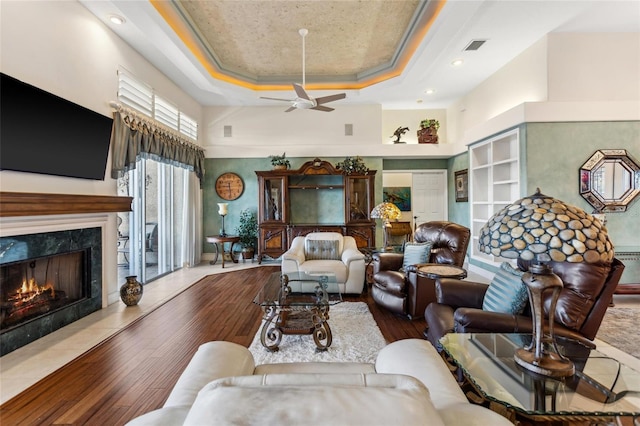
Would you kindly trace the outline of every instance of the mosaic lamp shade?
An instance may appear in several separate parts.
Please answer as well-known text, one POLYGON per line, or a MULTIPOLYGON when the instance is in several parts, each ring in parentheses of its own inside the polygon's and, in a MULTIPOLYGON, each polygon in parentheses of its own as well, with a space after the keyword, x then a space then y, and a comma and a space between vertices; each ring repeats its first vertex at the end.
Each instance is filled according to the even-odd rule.
POLYGON ((605 226, 595 217, 581 209, 540 193, 539 188, 535 194, 518 200, 502 209, 491 218, 480 231, 479 242, 479 251, 498 257, 513 259, 519 258, 529 261, 585 262, 589 263, 613 261, 614 251, 605 226))
POLYGON ((383 219, 384 241, 384 247, 388 247, 388 229, 391 225, 390 224, 390 220, 395 220, 401 217, 401 211, 395 204, 387 202, 383 202, 374 207, 370 214, 371 218, 379 219, 383 219))
POLYGON ((540 193, 539 188, 535 194, 518 200, 502 209, 491 218, 480 231, 479 242, 479 251, 498 257, 513 259, 521 259, 534 262, 522 277, 522 281, 526 286, 531 308, 533 327, 532 343, 528 346, 518 349, 514 355, 515 362, 525 369, 540 375, 554 377, 564 377, 574 375, 575 365, 559 352, 556 345, 553 328, 557 301, 564 283, 545 262, 609 262, 613 260, 614 250, 606 229, 599 220, 581 209, 540 193), (544 299, 543 294, 551 292, 551 302, 548 309, 548 325, 545 332, 544 299))

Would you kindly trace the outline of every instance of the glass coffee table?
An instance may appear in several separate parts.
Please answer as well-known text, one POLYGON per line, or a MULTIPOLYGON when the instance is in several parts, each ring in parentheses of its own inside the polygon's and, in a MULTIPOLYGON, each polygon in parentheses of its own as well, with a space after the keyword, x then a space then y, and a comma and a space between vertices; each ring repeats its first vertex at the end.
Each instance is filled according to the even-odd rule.
POLYGON ((640 420, 640 373, 614 359, 574 341, 558 338, 558 349, 575 364, 576 372, 573 376, 557 379, 541 376, 521 368, 514 360, 514 351, 530 343, 531 334, 505 334, 493 333, 459 334, 446 334, 440 341, 447 355, 451 357, 478 396, 492 408, 513 420, 520 419, 552 422, 595 421, 599 424, 605 423, 637 425, 640 420))
POLYGON ((261 342, 263 346, 271 351, 278 351, 283 335, 312 335, 318 351, 325 351, 332 344, 332 336, 329 324, 329 306, 342 302, 342 297, 334 274, 327 272, 306 273, 302 272, 282 274, 277 272, 272 274, 255 298, 253 302, 261 306, 264 313, 261 334, 261 342))

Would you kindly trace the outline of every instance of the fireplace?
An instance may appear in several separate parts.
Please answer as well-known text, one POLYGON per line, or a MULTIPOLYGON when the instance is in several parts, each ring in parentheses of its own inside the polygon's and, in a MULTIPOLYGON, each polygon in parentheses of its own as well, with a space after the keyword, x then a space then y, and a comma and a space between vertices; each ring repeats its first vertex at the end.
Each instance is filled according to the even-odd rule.
POLYGON ((100 309, 102 305, 102 246, 101 227, 41 233, 0 238, 0 355, 6 354, 89 314, 100 309))

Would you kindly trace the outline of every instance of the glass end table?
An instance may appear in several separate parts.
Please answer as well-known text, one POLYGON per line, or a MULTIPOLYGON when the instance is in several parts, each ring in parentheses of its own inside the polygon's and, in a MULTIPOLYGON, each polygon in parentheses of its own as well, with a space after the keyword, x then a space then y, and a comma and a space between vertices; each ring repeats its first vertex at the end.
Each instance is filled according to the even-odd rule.
POLYGON ((445 352, 459 368, 462 374, 478 396, 492 407, 501 406, 496 411, 506 410, 513 419, 524 419, 550 422, 595 421, 599 424, 608 422, 633 425, 640 421, 640 373, 612 358, 569 339, 557 338, 558 349, 575 364, 576 372, 573 376, 562 378, 552 378, 538 375, 522 368, 516 363, 513 357, 515 350, 531 343, 531 334, 474 333, 468 334, 450 333, 440 339, 445 352))

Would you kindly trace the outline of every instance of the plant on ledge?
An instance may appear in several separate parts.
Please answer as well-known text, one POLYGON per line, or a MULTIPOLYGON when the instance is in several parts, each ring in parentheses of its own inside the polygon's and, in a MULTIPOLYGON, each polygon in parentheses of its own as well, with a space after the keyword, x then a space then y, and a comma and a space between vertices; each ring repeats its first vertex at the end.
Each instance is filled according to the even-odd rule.
POLYGON ((363 160, 359 155, 354 158, 350 157, 346 157, 345 160, 336 164, 336 169, 344 171, 342 172, 347 175, 356 174, 360 174, 365 175, 368 173, 369 169, 365 164, 363 160))
POLYGON ((280 156, 281 155, 273 155, 269 156, 272 166, 277 169, 289 169, 290 165, 290 163, 288 159, 286 159, 286 152, 282 152, 284 153, 280 156))
POLYGON ((439 129, 440 125, 439 121, 435 119, 425 119, 421 121, 420 126, 420 127, 424 129, 427 128, 432 128, 436 130, 436 131, 439 129))
POLYGON ((239 242, 243 248, 242 253, 244 259, 252 259, 257 244, 258 228, 257 220, 255 215, 250 209, 245 209, 241 211, 239 218, 239 223, 235 231, 239 237, 239 242))
POLYGON ((437 132, 440 126, 439 120, 433 119, 425 119, 420 122, 420 128, 417 132, 418 142, 421 143, 425 143, 438 144, 438 136, 437 132))

